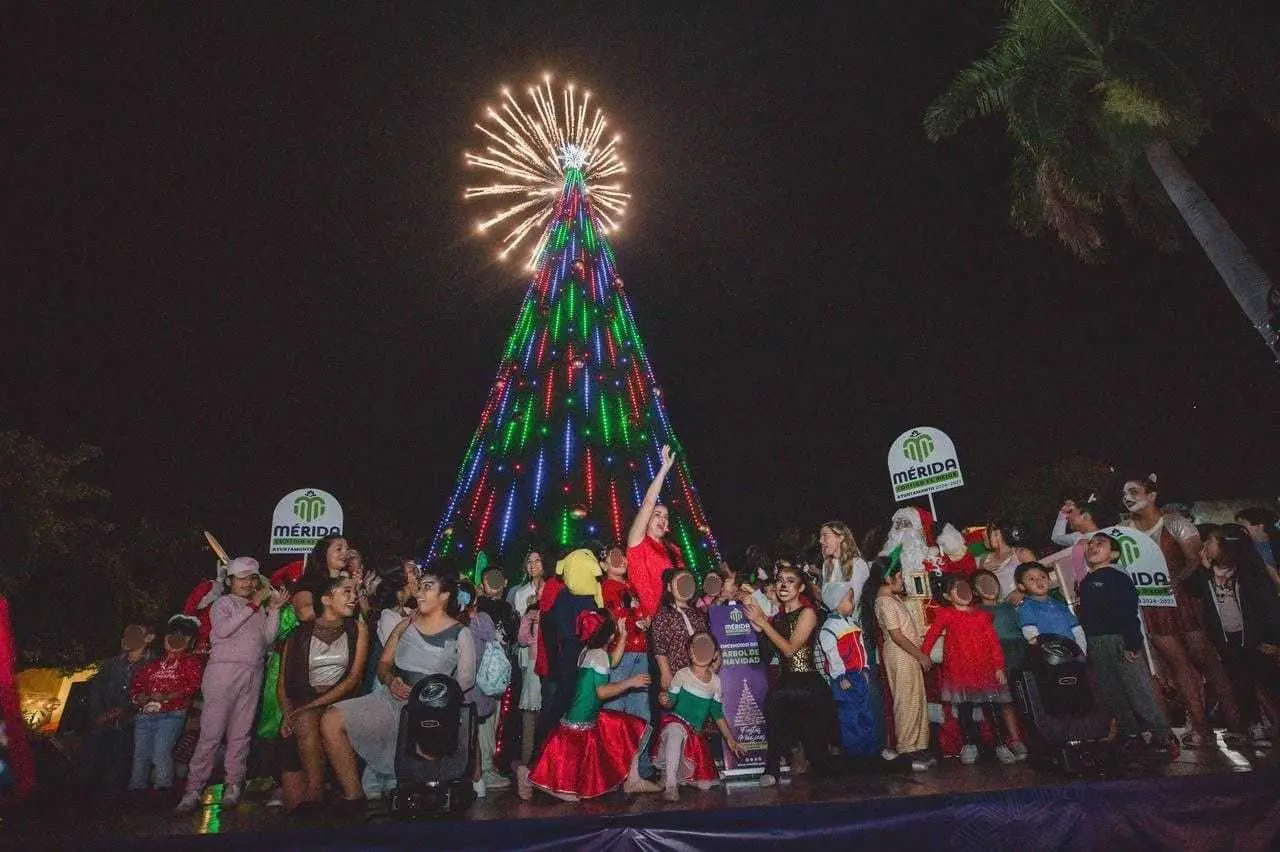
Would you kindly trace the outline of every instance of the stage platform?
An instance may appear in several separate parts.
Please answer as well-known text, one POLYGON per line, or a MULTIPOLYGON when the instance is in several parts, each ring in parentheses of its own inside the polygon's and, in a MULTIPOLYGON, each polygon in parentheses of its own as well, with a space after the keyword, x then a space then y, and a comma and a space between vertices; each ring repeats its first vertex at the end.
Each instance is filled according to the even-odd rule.
POLYGON ((376 815, 371 819, 293 818, 265 808, 261 795, 224 814, 215 804, 190 817, 177 817, 158 805, 117 800, 93 805, 50 800, 0 821, 0 846, 25 849, 233 850, 342 849, 733 850, 775 849, 798 842, 830 849, 876 844, 865 848, 976 850, 1092 850, 1101 849, 1264 850, 1280 846, 1280 762, 1269 751, 1236 751, 1219 748, 1185 752, 1172 764, 1131 768, 1113 777, 1075 780, 1020 765, 1004 766, 988 761, 969 768, 950 760, 929 772, 830 779, 803 776, 766 790, 746 781, 708 792, 684 791, 680 804, 667 804, 656 796, 626 798, 619 794, 573 806, 540 798, 525 804, 510 792, 492 793, 459 820, 403 824, 376 815))

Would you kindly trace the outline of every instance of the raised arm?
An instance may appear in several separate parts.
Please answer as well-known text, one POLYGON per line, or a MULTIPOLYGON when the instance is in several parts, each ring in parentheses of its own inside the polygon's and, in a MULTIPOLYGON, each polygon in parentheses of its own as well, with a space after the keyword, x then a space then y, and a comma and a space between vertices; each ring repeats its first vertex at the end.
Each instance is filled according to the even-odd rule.
POLYGON ((1051 534, 1051 541, 1059 546, 1068 548, 1085 536, 1081 533, 1068 530, 1068 504, 1064 504, 1056 518, 1051 534))
POLYGON ((635 547, 642 542, 646 534, 648 525, 658 501, 664 482, 674 463, 674 455, 669 445, 664 445, 661 449, 661 465, 646 493, 628 532, 628 547, 635 547))

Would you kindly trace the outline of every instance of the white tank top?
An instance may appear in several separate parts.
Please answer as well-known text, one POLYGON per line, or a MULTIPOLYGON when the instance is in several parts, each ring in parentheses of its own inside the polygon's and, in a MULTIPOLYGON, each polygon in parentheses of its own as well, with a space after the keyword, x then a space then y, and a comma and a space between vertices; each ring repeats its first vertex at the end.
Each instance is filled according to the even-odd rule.
POLYGON ((314 635, 311 639, 309 653, 309 683, 315 689, 330 688, 340 682, 347 672, 350 664, 350 653, 347 634, 343 632, 331 643, 326 643, 314 635))

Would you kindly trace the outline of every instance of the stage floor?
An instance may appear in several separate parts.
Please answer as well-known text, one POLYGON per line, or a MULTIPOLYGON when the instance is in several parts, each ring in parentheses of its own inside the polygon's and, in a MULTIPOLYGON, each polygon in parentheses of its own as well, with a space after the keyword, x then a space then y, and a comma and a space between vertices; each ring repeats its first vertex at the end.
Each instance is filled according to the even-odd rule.
MULTIPOLYGON (((680 804, 667 803, 654 794, 627 798, 619 794, 577 804, 560 803, 538 795, 533 802, 521 802, 512 791, 493 792, 470 809, 460 821, 530 820, 564 822, 561 818, 624 818, 648 824, 645 814, 661 820, 680 812, 706 813, 726 809, 747 809, 754 813, 781 806, 829 803, 869 803, 890 799, 900 806, 909 798, 919 798, 921 810, 930 807, 929 798, 1062 787, 1078 780, 1094 781, 1101 778, 1077 779, 1019 764, 1003 766, 988 758, 971 767, 949 759, 930 771, 822 779, 807 774, 766 789, 749 779, 704 792, 683 788, 680 804)), ((360 824, 360 819, 340 819, 314 815, 295 818, 265 807, 265 794, 250 795, 237 810, 223 812, 213 803, 192 816, 180 817, 171 814, 172 801, 161 803, 127 797, 93 802, 47 796, 0 820, 0 846, 29 849, 127 848, 131 842, 150 847, 146 839, 222 833, 238 848, 253 847, 253 835, 264 832, 275 837, 296 832, 313 837, 360 824)), ((1280 759, 1271 748, 1232 750, 1219 744, 1213 748, 1186 750, 1172 763, 1128 767, 1101 780, 1197 777, 1263 771, 1258 780, 1280 778, 1280 759)), ((519 824, 509 826, 513 849, 519 848, 519 824)), ((374 811, 367 825, 391 822, 374 811)), ((433 822, 416 824, 429 836, 433 822)), ((839 809, 856 820, 856 809, 839 809)), ((486 835, 498 826, 476 827, 486 835)))

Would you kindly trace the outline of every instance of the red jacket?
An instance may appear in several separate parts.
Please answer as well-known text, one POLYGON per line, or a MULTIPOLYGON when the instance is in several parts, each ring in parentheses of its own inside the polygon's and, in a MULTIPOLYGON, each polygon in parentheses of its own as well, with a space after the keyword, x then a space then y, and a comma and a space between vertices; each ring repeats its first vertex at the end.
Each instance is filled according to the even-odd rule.
MULTIPOLYGON (((538 603, 539 622, 541 622, 551 608, 557 596, 566 588, 562 579, 556 575, 547 579, 539 596, 538 603)), ((537 649, 535 657, 535 673, 540 677, 547 677, 550 672, 550 657, 545 642, 545 635, 540 623, 537 635, 537 649)))
POLYGON ((188 652, 167 652, 164 656, 145 665, 135 675, 130 692, 131 698, 135 705, 144 706, 142 696, 160 694, 173 696, 161 703, 159 708, 151 712, 170 712, 188 709, 195 694, 200 688, 203 671, 203 666, 198 657, 188 652))
POLYGON ((628 573, 628 582, 638 595, 642 615, 651 619, 657 614, 664 589, 661 578, 666 570, 673 567, 684 567, 683 555, 678 547, 669 542, 660 542, 645 534, 641 543, 627 549, 628 573))
POLYGON ((625 626, 626 633, 625 652, 633 652, 646 653, 648 648, 646 633, 639 628, 636 623, 641 616, 638 597, 628 581, 622 581, 606 577, 601 584, 602 595, 604 603, 616 622, 625 626))

